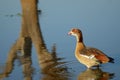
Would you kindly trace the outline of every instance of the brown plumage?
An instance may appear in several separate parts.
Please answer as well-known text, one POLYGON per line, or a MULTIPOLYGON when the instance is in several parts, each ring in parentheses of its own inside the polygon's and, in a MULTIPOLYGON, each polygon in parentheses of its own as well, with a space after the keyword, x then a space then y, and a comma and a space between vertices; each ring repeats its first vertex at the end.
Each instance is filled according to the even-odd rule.
POLYGON ((86 47, 83 42, 83 38, 81 30, 76 28, 72 28, 74 29, 70 29, 72 30, 67 34, 75 36, 77 40, 76 48, 75 51, 75 55, 79 62, 80 62, 85 65, 89 68, 93 66, 97 66, 102 63, 106 63, 109 62, 114 63, 114 59, 110 57, 109 57, 106 55, 101 51, 95 48, 90 47, 86 47))

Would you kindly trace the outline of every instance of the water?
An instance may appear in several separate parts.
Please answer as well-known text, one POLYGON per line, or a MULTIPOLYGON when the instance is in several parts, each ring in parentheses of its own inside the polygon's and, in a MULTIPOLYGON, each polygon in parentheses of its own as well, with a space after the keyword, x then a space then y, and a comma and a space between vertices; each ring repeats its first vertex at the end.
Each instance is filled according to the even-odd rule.
POLYGON ((0 5, 0 25, 1 23, 0 30, 0 37, 1 35, 0 42, 1 45, 0 50, 0 78, 4 80, 24 80, 22 79, 29 80, 81 80, 85 80, 89 79, 91 80, 95 79, 97 80, 101 79, 110 80, 108 79, 115 80, 119 80, 120 72, 119 68, 120 64, 119 54, 120 52, 119 48, 120 42, 119 44, 120 39, 119 37, 120 31, 119 33, 120 19, 120 15, 119 17, 120 12, 119 5, 120 1, 116 0, 111 0, 99 1, 93 0, 89 1, 89 0, 85 1, 81 0, 76 0, 73 2, 72 0, 66 1, 61 0, 61 1, 52 0, 52 1, 47 0, 43 0, 39 1, 39 7, 42 11, 42 15, 39 15, 41 28, 43 36, 47 49, 43 50, 43 53, 50 53, 54 54, 52 60, 48 60, 44 65, 49 65, 50 66, 44 69, 40 63, 38 57, 39 56, 45 56, 43 55, 38 55, 34 46, 33 45, 31 55, 27 55, 26 57, 21 56, 21 55, 18 51, 17 56, 18 57, 14 56, 17 54, 11 54, 10 56, 9 51, 10 51, 13 44, 14 44, 18 37, 20 32, 21 24, 21 16, 18 14, 21 13, 21 8, 20 1, 12 0, 11 2, 7 0, 1 0, 0 5), (109 64, 103 64, 100 68, 100 69, 91 70, 87 70, 85 66, 79 63, 76 59, 74 55, 75 43, 75 38, 67 35, 68 31, 74 27, 76 27, 81 29, 83 33, 84 39, 85 44, 88 46, 96 47, 115 59, 115 63, 113 64, 107 63, 109 64), (9 60, 13 60, 12 59, 14 60, 10 63, 9 64, 9 60))

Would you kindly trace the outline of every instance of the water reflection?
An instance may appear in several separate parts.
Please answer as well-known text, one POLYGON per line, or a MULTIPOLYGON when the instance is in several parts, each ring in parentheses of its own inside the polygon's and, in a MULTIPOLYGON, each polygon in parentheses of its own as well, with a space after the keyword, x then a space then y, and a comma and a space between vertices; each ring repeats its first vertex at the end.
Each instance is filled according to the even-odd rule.
MULTIPOLYGON (((22 10, 22 24, 20 34, 16 42, 14 43, 9 52, 5 66, 1 68, 2 72, 0 74, 0 79, 3 79, 9 77, 9 76, 13 71, 15 69, 14 64, 16 59, 19 60, 22 66, 22 71, 24 76, 24 80, 32 80, 34 76, 34 71, 35 71, 33 67, 32 68, 32 63, 31 52, 32 44, 33 44, 36 50, 38 59, 39 65, 42 71, 39 75, 43 74, 42 78, 39 80, 69 80, 69 75, 72 73, 69 73, 67 65, 65 63, 67 62, 60 61, 64 59, 63 58, 59 58, 56 53, 56 47, 57 46, 53 45, 52 50, 52 52, 49 52, 46 47, 42 34, 41 29, 39 23, 37 8, 37 4, 36 0, 21 0, 22 10)), ((78 76, 78 80, 97 79, 97 80, 104 79, 106 80, 112 76, 114 75, 103 71, 99 69, 89 69, 85 71, 79 74, 81 75, 78 76)))
POLYGON ((26 0, 21 0, 22 12, 22 24, 20 33, 19 37, 15 43, 14 43, 9 52, 5 67, 4 68, 1 74, 0 73, 0 78, 3 79, 9 76, 12 72, 14 68, 14 63, 17 58, 20 62, 21 63, 24 77, 24 80, 32 80, 33 78, 34 68, 32 66, 31 52, 32 44, 33 44, 36 50, 38 59, 39 65, 42 71, 43 75, 42 80, 67 80, 68 78, 68 73, 67 66, 66 66, 63 64, 67 62, 61 62, 60 60, 64 59, 62 58, 58 58, 58 56, 56 54, 56 46, 54 45, 51 53, 49 52, 48 51, 45 44, 42 34, 41 29, 39 23, 37 8, 37 1, 35 0, 33 0, 26 2, 26 0))
POLYGON ((69 75, 67 74, 69 74, 68 69, 69 68, 65 65, 63 65, 67 62, 61 62, 60 60, 64 59, 62 58, 58 58, 58 56, 56 54, 56 48, 54 44, 52 50, 52 51, 53 52, 49 53, 45 50, 43 50, 43 54, 41 55, 37 55, 41 57, 40 64, 40 65, 42 69, 42 73, 44 74, 42 78, 42 80, 68 80, 69 75))
MULTIPOLYGON (((40 59, 40 60, 38 59, 38 60, 40 64, 39 64, 42 70, 43 75, 42 80, 68 80, 68 73, 67 66, 64 65, 65 62, 60 62, 60 60, 64 59, 62 58, 58 58, 58 56, 56 54, 56 46, 54 45, 53 44, 52 51, 50 54, 47 50, 48 49, 42 48, 41 54, 38 54, 38 56, 40 59)), ((13 46, 10 51, 8 55, 7 61, 5 67, 3 67, 3 71, 0 75, 0 79, 3 79, 9 76, 12 72, 14 68, 14 62, 17 58, 19 60, 22 66, 24 78, 24 80, 30 80, 34 79, 32 77, 34 72, 34 68, 32 66, 31 51, 31 39, 29 38, 27 39, 26 40, 26 45, 23 47, 26 49, 22 50, 16 51, 15 43, 13 46), (25 54, 23 55, 22 53, 22 56, 20 52, 21 52, 25 54)))
POLYGON ((14 43, 9 52, 5 66, 3 69, 3 71, 0 75, 0 78, 3 79, 9 76, 12 72, 14 68, 14 63, 17 58, 20 62, 22 66, 24 78, 26 80, 32 80, 32 74, 34 69, 33 68, 31 65, 32 65, 31 54, 31 39, 29 38, 25 38, 25 41, 24 48, 20 50, 17 48, 17 44, 18 44, 16 41, 15 45, 14 43), (25 54, 20 54, 23 53, 25 54), (20 52, 22 53, 19 53, 20 52))
POLYGON ((105 72, 100 69, 101 68, 98 68, 94 69, 88 69, 82 72, 78 75, 78 80, 108 80, 113 78, 114 77, 114 73, 105 72))

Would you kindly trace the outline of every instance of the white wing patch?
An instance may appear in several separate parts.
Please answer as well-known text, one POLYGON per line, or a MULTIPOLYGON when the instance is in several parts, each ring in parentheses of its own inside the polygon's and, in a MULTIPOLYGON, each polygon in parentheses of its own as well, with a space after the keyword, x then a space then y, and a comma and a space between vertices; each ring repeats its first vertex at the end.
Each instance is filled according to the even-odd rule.
POLYGON ((95 58, 93 57, 96 55, 91 55, 89 56, 81 54, 81 56, 85 57, 89 59, 95 58))

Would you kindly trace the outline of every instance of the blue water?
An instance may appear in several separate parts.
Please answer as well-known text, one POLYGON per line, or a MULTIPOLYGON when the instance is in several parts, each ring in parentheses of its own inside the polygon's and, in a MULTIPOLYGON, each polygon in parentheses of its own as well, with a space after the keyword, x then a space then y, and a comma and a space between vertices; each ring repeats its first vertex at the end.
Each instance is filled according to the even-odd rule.
MULTIPOLYGON (((87 71, 85 66, 79 63, 76 59, 74 55, 75 43, 75 38, 67 35, 68 32, 71 28, 76 27, 81 29, 83 33, 84 39, 84 41, 87 46, 91 46, 97 48, 101 50, 108 55, 114 58, 115 59, 115 63, 114 64, 110 64, 110 63, 102 65, 100 68, 103 72, 109 72, 104 74, 105 75, 111 74, 108 77, 112 76, 111 80, 119 80, 120 76, 119 72, 120 62, 119 56, 120 51, 119 47, 120 43, 120 36, 119 38, 120 30, 120 1, 118 0, 69 0, 63 1, 65 0, 56 1, 58 0, 51 0, 53 1, 47 0, 41 0, 38 5, 39 9, 43 10, 41 15, 39 15, 41 28, 42 29, 43 37, 45 41, 48 51, 52 52, 51 51, 51 47, 54 43, 56 44, 57 52, 57 56, 63 58, 63 63, 64 61, 66 62, 63 67, 67 66, 68 76, 67 75, 67 80, 77 80, 79 77, 79 80, 85 80, 91 75, 88 73, 91 73, 90 70, 87 71), (81 78, 82 75, 89 76, 85 79, 84 78, 84 77, 81 78)), ((0 51, 0 72, 1 74, 5 66, 8 55, 8 53, 11 47, 18 37, 20 32, 21 22, 21 18, 22 17, 17 14, 21 13, 21 8, 20 1, 18 0, 11 0, 13 1, 5 0, 1 0, 0 3, 0 37, 1 35, 0 42, 0 46, 1 44, 0 51)), ((43 74, 39 65, 35 49, 33 46, 32 51, 32 58, 31 56, 32 61, 32 65, 30 65, 34 68, 34 72, 31 80, 44 80, 46 79, 42 79, 47 75, 43 74)), ((21 66, 19 60, 15 60, 14 64, 14 68, 10 74, 7 74, 9 75, 3 79, 5 80, 20 80, 25 79, 22 69, 22 64, 21 66)), ((0 73, 0 78, 2 78, 0 73)), ((104 80, 108 80, 110 79, 106 79, 104 80)), ((91 72, 92 70, 94 74, 94 72, 92 69, 91 72)), ((95 74, 92 75, 96 76, 95 74)), ((65 79, 62 80, 66 80, 66 77, 65 79)), ((107 77, 102 77, 105 78, 107 77)))

